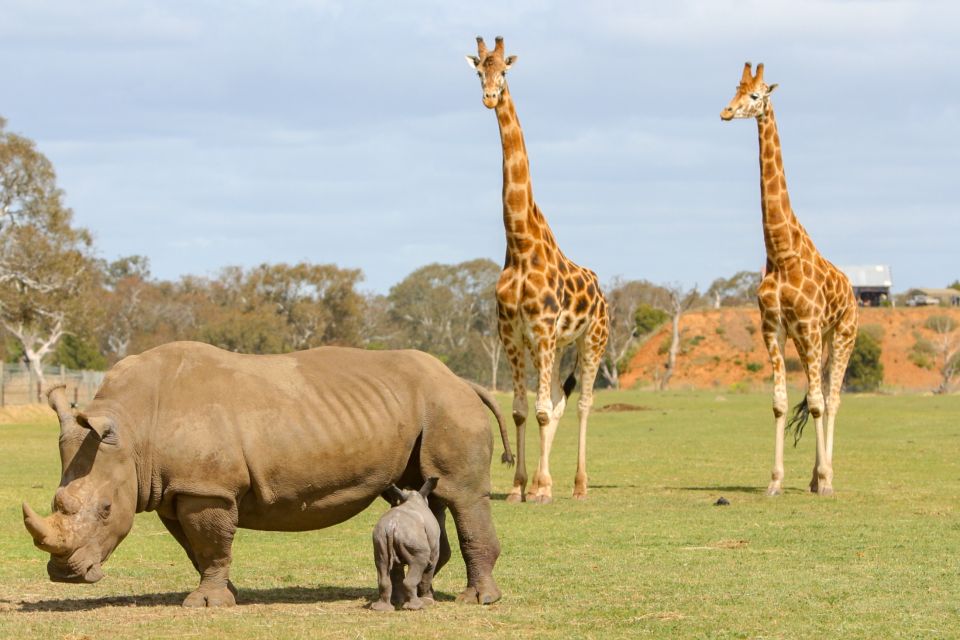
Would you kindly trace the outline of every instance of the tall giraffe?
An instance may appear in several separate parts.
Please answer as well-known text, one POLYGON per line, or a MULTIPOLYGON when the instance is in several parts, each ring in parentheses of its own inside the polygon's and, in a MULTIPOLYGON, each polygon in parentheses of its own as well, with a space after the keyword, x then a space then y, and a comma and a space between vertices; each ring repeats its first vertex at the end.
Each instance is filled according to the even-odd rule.
POLYGON ((792 420, 798 437, 809 414, 813 416, 816 432, 816 458, 809 490, 823 496, 832 495, 834 422, 840 405, 840 392, 844 375, 857 336, 858 308, 849 279, 818 252, 809 236, 792 211, 787 191, 778 132, 770 96, 777 84, 767 85, 763 79, 763 63, 758 64, 754 76, 749 61, 745 66, 735 95, 720 117, 726 121, 736 118, 757 118, 759 136, 762 221, 767 258, 765 274, 757 290, 763 328, 762 333, 774 372, 775 458, 767 495, 782 494, 784 437, 788 408, 785 368, 782 352, 785 335, 793 339, 807 375, 808 389, 792 420), (828 351, 827 364, 823 367, 824 342, 828 351), (822 380, 822 366, 827 373, 822 380))
POLYGON ((514 390, 513 413, 518 439, 518 458, 513 487, 507 498, 511 502, 528 500, 544 503, 552 501, 552 479, 549 467, 550 452, 558 424, 575 381, 573 372, 561 387, 558 353, 569 344, 576 342, 582 385, 578 407, 579 429, 578 459, 573 497, 582 500, 587 494, 586 451, 587 421, 593 401, 593 386, 608 338, 607 307, 595 273, 572 262, 562 253, 542 213, 533 198, 528 159, 522 132, 504 75, 516 61, 516 56, 504 57, 503 37, 497 37, 494 51, 489 51, 482 38, 477 37, 478 56, 467 56, 467 61, 480 77, 483 93, 483 104, 496 112, 503 149, 503 217, 506 235, 506 261, 496 288, 499 333, 511 366, 514 390), (536 415, 540 431, 540 460, 529 490, 526 495, 525 426, 528 409, 526 393, 526 353, 528 349, 538 372, 536 415))

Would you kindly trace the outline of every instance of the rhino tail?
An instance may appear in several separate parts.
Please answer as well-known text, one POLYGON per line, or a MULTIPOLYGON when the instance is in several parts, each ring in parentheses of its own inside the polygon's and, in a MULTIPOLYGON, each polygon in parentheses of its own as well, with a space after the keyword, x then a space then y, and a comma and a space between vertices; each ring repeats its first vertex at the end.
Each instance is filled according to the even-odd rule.
POLYGON ((506 424, 502 413, 495 399, 489 390, 482 386, 472 381, 464 379, 464 382, 468 384, 475 392, 483 403, 494 415, 498 423, 501 438, 504 450, 501 459, 502 463, 512 466, 514 463, 514 456, 511 449, 506 424))

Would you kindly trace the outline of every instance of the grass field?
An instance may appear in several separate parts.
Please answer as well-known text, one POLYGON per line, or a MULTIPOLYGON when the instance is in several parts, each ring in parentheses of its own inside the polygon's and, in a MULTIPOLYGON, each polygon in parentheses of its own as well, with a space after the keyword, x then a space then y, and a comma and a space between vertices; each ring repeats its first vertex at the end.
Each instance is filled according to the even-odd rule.
MULTIPOLYGON (((503 549, 495 574, 505 597, 486 608, 457 605, 451 599, 465 584, 464 566, 457 553, 435 582, 442 598, 430 611, 377 614, 364 608, 377 592, 369 532, 386 505, 380 502, 349 522, 327 530, 300 534, 241 531, 234 546, 233 580, 240 590, 237 608, 186 611, 178 606, 197 578, 181 550, 152 513, 138 515, 133 531, 104 566, 106 577, 96 585, 60 585, 46 581, 46 555, 35 549, 22 525, 19 503, 25 498, 44 513, 59 480, 56 424, 0 426, 0 636, 14 638, 320 638, 601 638, 624 637, 739 638, 960 638, 960 397, 846 397, 838 422, 833 499, 820 499, 805 491, 813 462, 812 428, 786 456, 786 495, 772 499, 764 496, 772 454, 772 424, 769 395, 718 395, 714 392, 664 393, 600 392, 596 407, 616 402, 640 405, 644 410, 594 413, 589 436, 590 499, 582 503, 570 500, 575 462, 575 410, 567 411, 552 458, 557 500, 549 506, 509 505, 502 501, 513 474, 498 463, 493 466, 494 515, 503 549), (712 506, 720 495, 730 500, 730 506, 712 506)), ((533 433, 528 447, 538 450, 533 433)))

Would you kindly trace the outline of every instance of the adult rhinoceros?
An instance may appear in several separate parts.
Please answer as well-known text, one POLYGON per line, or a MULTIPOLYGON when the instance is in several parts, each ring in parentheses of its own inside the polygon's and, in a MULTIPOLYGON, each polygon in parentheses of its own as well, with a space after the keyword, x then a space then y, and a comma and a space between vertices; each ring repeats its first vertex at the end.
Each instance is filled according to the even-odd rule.
MULTIPOLYGON (((492 440, 484 404, 496 414, 504 447, 503 461, 513 461, 502 417, 488 392, 459 378, 433 357, 417 351, 374 351, 329 347, 281 355, 240 355, 195 342, 174 342, 122 360, 109 371, 93 402, 82 412, 71 411, 61 386, 49 391, 49 401, 59 417, 62 478, 53 501, 53 514, 43 519, 24 503, 24 522, 38 547, 52 554, 46 570, 53 581, 93 583, 102 578, 101 565, 131 529, 135 512, 153 511, 182 546, 200 574, 200 585, 184 599, 184 606, 234 605, 236 592, 229 580, 232 540, 237 528, 280 531, 313 530, 337 524, 359 513, 393 483, 416 488, 427 478, 441 479, 429 502, 443 530, 445 506, 451 508, 467 570, 467 585, 458 600, 491 604, 501 596, 491 573, 500 549, 491 517, 489 468, 492 440)), ((450 558, 450 548, 444 531, 438 568, 450 558)), ((421 595, 433 596, 423 584, 421 595)))

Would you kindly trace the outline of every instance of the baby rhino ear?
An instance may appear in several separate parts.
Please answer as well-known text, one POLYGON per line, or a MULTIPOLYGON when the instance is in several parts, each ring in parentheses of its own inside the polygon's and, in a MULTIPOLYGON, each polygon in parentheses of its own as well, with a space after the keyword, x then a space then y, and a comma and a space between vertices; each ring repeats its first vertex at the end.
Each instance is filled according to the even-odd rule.
POLYGON ((420 494, 425 498, 435 489, 440 479, 436 477, 432 477, 427 479, 419 491, 420 494))
POLYGON ((397 506, 405 501, 402 491, 394 484, 391 484, 380 496, 387 501, 392 506, 397 506))

